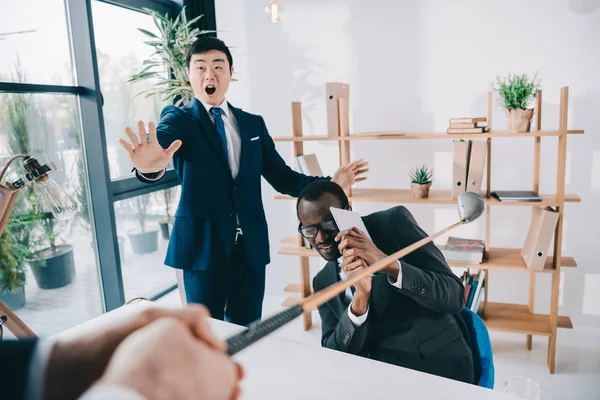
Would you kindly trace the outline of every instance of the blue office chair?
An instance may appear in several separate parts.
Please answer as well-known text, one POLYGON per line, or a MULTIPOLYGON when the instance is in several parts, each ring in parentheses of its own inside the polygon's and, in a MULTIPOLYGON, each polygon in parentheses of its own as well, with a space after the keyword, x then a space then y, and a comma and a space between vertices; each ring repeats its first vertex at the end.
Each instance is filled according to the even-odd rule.
POLYGON ((475 375, 478 386, 494 389, 494 369, 491 343, 487 328, 481 318, 476 313, 465 307, 461 311, 461 316, 465 322, 470 338, 470 347, 473 354, 475 370, 475 375))

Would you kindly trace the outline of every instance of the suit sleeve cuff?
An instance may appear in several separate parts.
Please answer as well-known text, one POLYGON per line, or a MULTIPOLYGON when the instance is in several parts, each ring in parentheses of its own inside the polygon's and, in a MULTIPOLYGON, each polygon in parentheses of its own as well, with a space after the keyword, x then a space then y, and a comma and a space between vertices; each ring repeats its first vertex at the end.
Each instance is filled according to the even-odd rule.
POLYGON ((367 319, 369 310, 368 305, 366 311, 363 315, 359 316, 354 315, 351 310, 351 304, 348 308, 348 315, 350 320, 355 327, 359 327, 363 325, 366 320, 367 319))
POLYGON ((392 277, 389 276, 391 275, 387 275, 388 283, 398 289, 402 289, 402 264, 398 259, 397 261, 399 268, 398 277, 396 281, 394 282, 392 277))
POLYGON ((155 173, 146 173, 144 174, 139 171, 136 170, 136 173, 146 180, 151 181, 157 181, 161 179, 163 177, 167 170, 163 170, 155 173))

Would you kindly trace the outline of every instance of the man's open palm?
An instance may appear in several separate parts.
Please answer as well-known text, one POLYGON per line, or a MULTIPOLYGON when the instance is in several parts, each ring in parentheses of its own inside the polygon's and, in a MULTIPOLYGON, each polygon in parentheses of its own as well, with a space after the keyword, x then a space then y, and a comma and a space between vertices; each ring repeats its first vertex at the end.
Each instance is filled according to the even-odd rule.
POLYGON ((157 139, 156 126, 151 120, 148 125, 148 134, 147 136, 145 126, 143 121, 138 121, 138 136, 127 126, 125 132, 129 138, 130 142, 120 137, 119 141, 128 153, 136 169, 141 173, 150 173, 159 172, 166 168, 175 153, 182 144, 182 140, 175 140, 166 150, 161 147, 157 139))

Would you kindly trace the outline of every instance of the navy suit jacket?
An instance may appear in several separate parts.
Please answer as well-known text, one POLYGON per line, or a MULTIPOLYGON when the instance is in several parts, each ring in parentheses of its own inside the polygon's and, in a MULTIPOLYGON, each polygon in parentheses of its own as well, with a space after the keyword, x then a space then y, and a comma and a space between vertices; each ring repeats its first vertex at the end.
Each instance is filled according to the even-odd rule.
POLYGON ((0 340, 0 353, 2 361, 0 364, 0 399, 24 399, 28 382, 29 366, 33 357, 37 340, 33 339, 25 340, 0 340))
MULTIPOLYGON (((329 178, 308 176, 292 171, 279 154, 261 116, 248 113, 228 104, 237 121, 241 137, 241 156, 239 173, 234 181, 217 131, 205 108, 199 100, 195 98, 183 107, 168 106, 163 109, 157 129, 158 142, 165 149, 175 140, 180 139, 183 144, 173 157, 174 167, 181 185, 181 194, 164 264, 180 269, 207 270, 221 266, 229 259, 235 242, 236 212, 244 235, 244 244, 249 264, 254 268, 264 268, 270 261, 270 253, 267 224, 261 196, 261 175, 279 192, 296 197, 306 185, 316 180, 329 178)), ((144 178, 137 174, 140 180, 147 182, 144 178)))

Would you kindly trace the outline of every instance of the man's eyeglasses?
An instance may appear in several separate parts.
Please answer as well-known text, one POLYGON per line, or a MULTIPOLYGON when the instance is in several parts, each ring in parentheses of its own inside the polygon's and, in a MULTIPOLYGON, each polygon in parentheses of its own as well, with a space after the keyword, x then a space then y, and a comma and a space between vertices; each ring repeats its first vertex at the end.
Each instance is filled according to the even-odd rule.
POLYGON ((298 230, 301 233, 303 237, 308 238, 313 238, 317 236, 319 229, 320 229, 324 232, 330 232, 335 231, 338 229, 334 219, 323 221, 323 222, 319 224, 309 226, 305 226, 299 225, 298 230))

